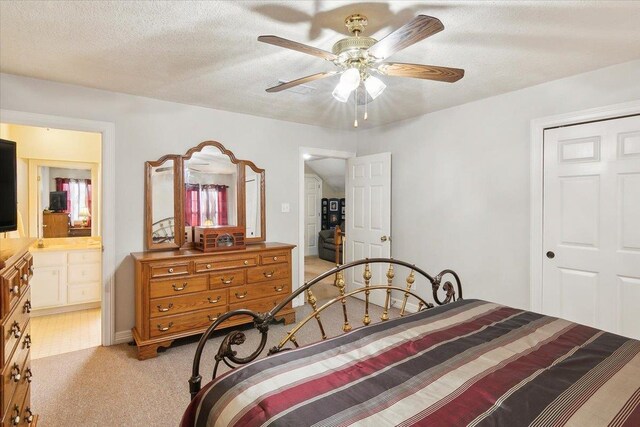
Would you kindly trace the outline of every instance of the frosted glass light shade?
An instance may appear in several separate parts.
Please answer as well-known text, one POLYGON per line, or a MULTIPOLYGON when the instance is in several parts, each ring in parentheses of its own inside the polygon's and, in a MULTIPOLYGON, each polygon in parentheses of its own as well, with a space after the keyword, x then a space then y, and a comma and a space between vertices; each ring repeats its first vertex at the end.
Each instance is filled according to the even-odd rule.
POLYGON ((347 102, 352 90, 345 86, 341 84, 338 84, 335 88, 332 93, 333 97, 340 102, 345 103, 347 102))
POLYGON ((338 84, 332 93, 333 97, 337 100, 344 103, 347 101, 352 91, 356 89, 360 84, 360 73, 356 68, 351 68, 342 73, 340 80, 338 84))
POLYGON ((373 76, 369 76, 364 83, 366 90, 373 100, 377 97, 385 90, 386 86, 381 80, 373 76))

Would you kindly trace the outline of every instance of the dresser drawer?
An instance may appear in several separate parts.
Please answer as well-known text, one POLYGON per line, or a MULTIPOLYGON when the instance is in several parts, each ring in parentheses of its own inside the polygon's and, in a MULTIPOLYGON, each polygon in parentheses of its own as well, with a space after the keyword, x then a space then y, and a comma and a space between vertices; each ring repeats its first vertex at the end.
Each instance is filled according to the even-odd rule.
POLYGON ((68 256, 68 263, 71 264, 100 263, 101 261, 101 250, 94 250, 92 251, 69 251, 68 256))
POLYGON ((24 408, 23 407, 26 396, 29 395, 29 383, 20 381, 17 385, 9 404, 5 409, 3 418, 2 419, 2 427, 13 427, 17 425, 28 426, 28 424, 25 424, 22 417, 24 408))
POLYGON ((238 302, 258 299, 273 296, 280 296, 282 295, 286 297, 290 292, 290 288, 288 280, 284 281, 273 281, 257 284, 252 284, 231 288, 229 291, 229 301, 231 305, 238 302))
POLYGON ((275 264, 273 265, 256 267, 248 270, 247 275, 247 279, 248 283, 251 283, 289 278, 290 270, 289 264, 275 264))
POLYGON ((30 363, 27 363, 29 350, 25 349, 24 351, 16 351, 10 361, 5 366, 2 372, 2 408, 6 409, 9 405, 15 390, 21 383, 30 382, 31 376, 30 363))
POLYGON ((184 294, 209 290, 208 289, 208 278, 205 274, 200 276, 177 278, 166 280, 156 280, 150 282, 150 291, 149 289, 150 298, 155 298, 171 296, 178 296, 184 294))
POLYGON ((182 296, 160 298, 150 301, 149 308, 150 317, 153 318, 168 316, 185 312, 216 307, 220 307, 220 311, 225 312, 227 301, 227 290, 219 290, 217 291, 208 291, 195 293, 182 296))
POLYGON ((253 255, 242 255, 226 258, 214 258, 196 261, 195 266, 195 272, 203 272, 235 268, 244 267, 251 267, 257 265, 257 256, 253 255))
POLYGON ((210 309, 163 317, 151 319, 149 323, 150 337, 157 337, 185 331, 194 330, 201 330, 206 328, 210 325, 221 315, 225 313, 225 307, 216 307, 210 309))
POLYGON ((25 333, 25 331, 29 317, 28 311, 24 309, 26 302, 30 297, 30 289, 27 290, 18 303, 18 307, 14 310, 12 314, 4 320, 1 327, 4 341, 3 354, 2 359, 4 364, 7 362, 12 352, 18 341, 21 341, 25 333))
POLYGON ((10 268, 0 277, 3 306, 2 307, 2 317, 6 316, 19 300, 20 292, 20 271, 14 268, 10 268))
MULTIPOLYGON (((263 313, 269 311, 279 304, 287 295, 283 295, 281 296, 274 296, 266 298, 244 302, 230 304, 230 310, 244 309, 248 309, 258 313, 263 313)), ((242 320, 246 321, 251 320, 251 316, 238 316, 233 318, 233 320, 242 320)), ((289 309, 291 306, 291 302, 287 306, 289 309)))
POLYGON ((69 265, 67 269, 68 283, 80 283, 99 282, 101 273, 101 263, 89 263, 87 264, 83 264, 69 265))
POLYGON ((268 265, 282 263, 289 263, 289 252, 275 252, 267 254, 260 255, 260 265, 268 265))
POLYGON ((209 274, 209 285, 211 289, 217 289, 226 288, 232 286, 242 285, 246 283, 246 269, 240 269, 236 270, 227 270, 223 272, 209 274))
POLYGON ((159 265, 152 265, 150 268, 151 278, 163 277, 169 277, 174 276, 185 275, 189 274, 189 261, 178 263, 174 263, 159 265))

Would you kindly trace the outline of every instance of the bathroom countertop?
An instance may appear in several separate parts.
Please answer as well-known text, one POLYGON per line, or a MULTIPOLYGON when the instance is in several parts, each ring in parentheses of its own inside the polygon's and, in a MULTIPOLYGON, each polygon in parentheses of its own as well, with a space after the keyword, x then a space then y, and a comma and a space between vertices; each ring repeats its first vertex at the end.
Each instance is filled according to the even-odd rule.
POLYGON ((100 237, 76 237, 72 238, 51 238, 41 239, 44 243, 44 247, 38 247, 37 241, 32 244, 29 249, 32 252, 66 251, 73 250, 84 250, 101 249, 102 245, 100 237))

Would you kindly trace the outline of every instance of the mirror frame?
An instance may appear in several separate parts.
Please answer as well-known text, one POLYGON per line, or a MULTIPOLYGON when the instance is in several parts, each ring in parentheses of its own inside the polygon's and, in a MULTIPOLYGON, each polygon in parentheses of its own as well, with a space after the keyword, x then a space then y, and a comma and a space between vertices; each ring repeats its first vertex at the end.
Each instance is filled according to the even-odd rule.
POLYGON ((261 232, 259 236, 244 239, 247 244, 266 241, 266 220, 265 169, 258 168, 252 161, 237 159, 234 154, 218 141, 207 140, 191 148, 183 155, 166 155, 155 161, 145 161, 145 232, 146 250, 188 249, 193 247, 193 243, 185 240, 184 212, 184 162, 190 159, 194 153, 199 152, 204 148, 208 146, 216 147, 223 154, 229 157, 230 161, 237 166, 237 192, 236 196, 237 216, 237 226, 246 227, 246 211, 245 200, 246 196, 245 185, 245 167, 249 167, 261 177, 261 181, 259 190, 261 215, 260 222, 261 232), (174 173, 176 177, 174 181, 174 215, 175 219, 174 242, 170 243, 152 243, 152 203, 151 168, 161 166, 166 160, 174 160, 174 173))
POLYGON ((180 186, 182 171, 181 155, 166 155, 155 161, 149 161, 145 162, 145 236, 147 250, 155 250, 178 249, 183 245, 184 233, 182 225, 182 213, 181 204, 175 201, 181 201, 180 186), (154 243, 152 237, 153 217, 153 207, 151 180, 151 173, 153 168, 158 167, 165 163, 168 160, 173 160, 174 178, 174 242, 154 243))
MULTIPOLYGON (((260 231, 261 231, 260 235, 252 238, 247 238, 245 235, 245 240, 247 243, 258 242, 262 242, 266 241, 266 213, 265 209, 266 205, 265 200, 265 169, 258 168, 252 161, 244 160, 240 164, 249 167, 257 174, 261 177, 259 192, 260 196, 260 231)), ((246 205, 245 207, 245 211, 243 215, 243 219, 246 227, 246 205)), ((244 181, 246 176, 243 167, 243 189, 245 189, 244 181)), ((243 205, 245 204, 243 198, 243 205)), ((245 197, 246 199, 246 192, 245 197)))
POLYGON ((191 159, 194 153, 200 152, 205 148, 210 146, 215 147, 223 154, 229 157, 230 161, 236 165, 237 173, 236 211, 237 215, 236 222, 236 226, 241 227, 245 227, 245 191, 244 180, 245 182, 244 168, 241 160, 238 160, 232 152, 228 150, 220 143, 216 141, 210 140, 201 143, 196 146, 189 149, 185 155, 181 156, 181 173, 179 181, 179 188, 180 196, 179 201, 181 214, 180 219, 180 223, 183 241, 181 246, 185 248, 189 248, 193 247, 193 243, 188 241, 184 238, 185 232, 183 206, 184 208, 184 189, 185 185, 184 178, 185 162, 191 159))

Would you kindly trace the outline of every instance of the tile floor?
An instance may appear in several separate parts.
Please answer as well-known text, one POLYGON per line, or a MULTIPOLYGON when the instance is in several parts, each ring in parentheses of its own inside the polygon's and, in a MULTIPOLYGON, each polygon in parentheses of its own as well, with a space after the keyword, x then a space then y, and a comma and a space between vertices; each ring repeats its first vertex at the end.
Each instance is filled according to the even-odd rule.
POLYGON ((84 310, 44 316, 32 317, 31 322, 31 334, 32 340, 31 359, 36 359, 98 346, 101 345, 101 308, 84 310))

